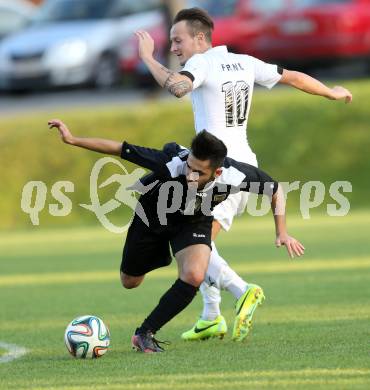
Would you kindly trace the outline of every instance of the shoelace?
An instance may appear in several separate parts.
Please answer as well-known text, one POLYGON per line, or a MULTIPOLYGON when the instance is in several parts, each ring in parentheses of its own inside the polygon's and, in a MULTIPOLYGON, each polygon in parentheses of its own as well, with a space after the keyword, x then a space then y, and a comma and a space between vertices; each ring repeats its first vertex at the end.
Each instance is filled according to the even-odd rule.
POLYGON ((167 341, 162 341, 158 340, 153 336, 152 335, 152 339, 153 343, 157 346, 156 347, 163 349, 159 344, 167 345, 171 345, 171 342, 167 341))

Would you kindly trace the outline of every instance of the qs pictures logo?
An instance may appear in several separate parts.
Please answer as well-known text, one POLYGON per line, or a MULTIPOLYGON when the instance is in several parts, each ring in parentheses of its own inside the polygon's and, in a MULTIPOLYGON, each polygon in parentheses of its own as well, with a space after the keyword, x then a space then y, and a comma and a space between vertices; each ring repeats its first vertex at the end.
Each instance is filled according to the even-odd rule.
MULTIPOLYGON (((149 223, 141 204, 137 201, 136 194, 139 193, 143 194, 155 186, 157 182, 152 183, 145 187, 139 180, 146 171, 140 167, 129 173, 121 162, 111 157, 105 157, 98 160, 94 165, 91 171, 90 178, 90 203, 86 204, 79 204, 79 206, 95 214, 95 215, 104 228, 114 233, 123 233, 129 228, 130 221, 124 225, 118 226, 111 222, 108 214, 121 207, 127 206, 140 217, 145 224, 149 223), (102 203, 99 195, 99 191, 114 183, 118 183, 118 188, 115 193, 114 198, 102 203), (99 185, 99 178, 104 168, 109 164, 114 164, 118 169, 119 173, 115 173, 99 185)), ((46 199, 48 191, 47 185, 42 181, 30 181, 23 187, 21 201, 21 209, 29 215, 31 222, 34 226, 40 225, 39 213, 46 207, 46 199)), ((65 194, 75 192, 75 184, 70 181, 57 181, 51 188, 51 196, 60 203, 48 204, 48 210, 50 215, 58 217, 70 215, 73 207, 71 199, 65 194)))

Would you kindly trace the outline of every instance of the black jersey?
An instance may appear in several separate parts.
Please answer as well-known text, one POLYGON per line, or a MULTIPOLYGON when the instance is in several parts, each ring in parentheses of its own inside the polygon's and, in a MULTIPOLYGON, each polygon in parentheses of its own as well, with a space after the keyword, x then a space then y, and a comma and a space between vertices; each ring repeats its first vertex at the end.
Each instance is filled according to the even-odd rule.
POLYGON ((188 149, 173 142, 167 144, 160 150, 138 146, 123 142, 121 157, 142 167, 149 169, 153 173, 142 177, 141 182, 145 187, 152 183, 152 188, 140 196, 139 200, 151 222, 161 222, 157 212, 164 209, 170 210, 172 205, 177 204, 175 210, 168 214, 168 218, 173 221, 206 217, 211 218, 211 211, 231 194, 243 191, 261 194, 271 195, 277 191, 278 183, 263 171, 251 165, 226 157, 222 169, 222 174, 213 181, 207 184, 204 189, 191 193, 186 180, 186 163, 189 153, 188 149))

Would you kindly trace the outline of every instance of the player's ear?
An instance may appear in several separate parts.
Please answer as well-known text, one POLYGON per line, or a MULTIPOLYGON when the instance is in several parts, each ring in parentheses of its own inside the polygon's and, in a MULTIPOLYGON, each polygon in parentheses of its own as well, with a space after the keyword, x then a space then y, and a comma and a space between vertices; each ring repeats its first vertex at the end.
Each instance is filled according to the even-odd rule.
POLYGON ((219 177, 222 173, 222 168, 220 167, 216 169, 215 172, 215 177, 219 177))
POLYGON ((199 43, 205 41, 206 39, 205 34, 202 32, 198 32, 196 36, 199 43))

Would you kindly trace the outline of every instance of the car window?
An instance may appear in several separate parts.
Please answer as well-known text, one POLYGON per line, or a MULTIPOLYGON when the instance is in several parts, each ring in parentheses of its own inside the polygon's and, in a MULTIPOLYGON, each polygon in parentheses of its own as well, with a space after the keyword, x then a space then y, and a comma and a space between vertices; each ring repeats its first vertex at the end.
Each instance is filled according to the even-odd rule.
POLYGON ((158 8, 162 0, 142 0, 138 1, 116 0, 49 0, 42 6, 35 22, 65 21, 114 18, 148 10, 151 9, 158 8))
POLYGON ((333 4, 338 3, 349 3, 353 1, 354 0, 295 0, 295 5, 298 7, 307 7, 319 5, 333 4))
POLYGON ((27 19, 23 16, 13 11, 6 9, 4 9, 0 7, 0 35, 4 35, 13 31, 15 31, 23 26, 27 21, 27 19))
POLYGON ((158 7, 162 6, 162 0, 145 0, 137 1, 117 0, 113 5, 110 10, 108 16, 112 17, 116 17, 128 15, 160 8, 158 7))
MULTIPOLYGON (((287 0, 251 0, 250 3, 250 8, 253 12, 262 13, 268 13, 280 11, 288 6, 288 4, 287 0)), ((289 4, 291 3, 290 1, 289 4)))
POLYGON ((187 7, 199 7, 207 10, 210 15, 215 17, 224 16, 229 16, 235 13, 235 9, 238 2, 238 0, 223 0, 222 2, 218 0, 191 0, 187 2, 187 7))
POLYGON ((49 0, 42 6, 38 15, 37 16, 37 20, 42 22, 57 21, 79 20, 86 19, 100 19, 105 18, 109 9, 115 0, 49 0))
POLYGON ((69 21, 74 20, 83 20, 98 19, 113 18, 132 14, 145 11, 159 7, 161 0, 142 0, 138 1, 118 0, 48 0, 41 8, 39 13, 37 16, 37 22, 69 21))

